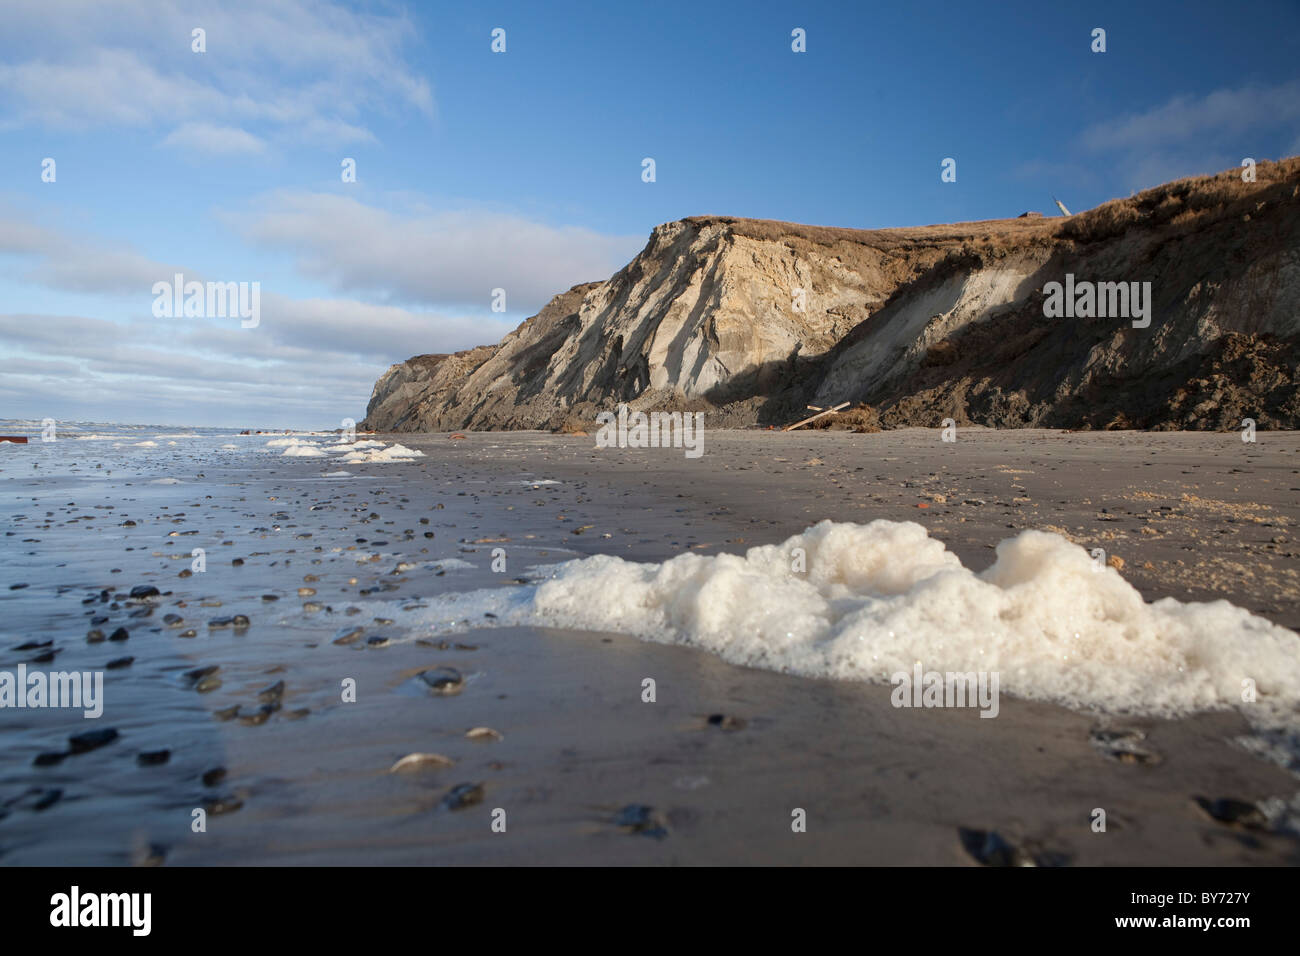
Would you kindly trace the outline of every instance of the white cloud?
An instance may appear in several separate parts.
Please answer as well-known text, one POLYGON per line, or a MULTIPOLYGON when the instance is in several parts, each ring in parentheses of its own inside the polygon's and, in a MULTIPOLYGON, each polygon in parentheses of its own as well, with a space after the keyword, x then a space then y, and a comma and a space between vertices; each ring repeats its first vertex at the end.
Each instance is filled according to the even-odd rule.
POLYGON ((1082 132, 1079 143, 1091 154, 1109 154, 1129 187, 1140 189, 1182 177, 1212 173, 1235 166, 1246 156, 1260 158, 1294 154, 1300 138, 1300 80, 1274 86, 1216 90, 1202 96, 1182 95, 1156 107, 1093 124, 1082 132))
POLYGON ((323 281, 340 293, 369 293, 386 301, 434 306, 461 305, 488 309, 494 288, 505 289, 508 311, 533 313, 553 296, 581 282, 606 279, 629 261, 644 244, 645 236, 610 236, 579 227, 556 227, 509 214, 491 211, 438 211, 423 209, 395 212, 333 194, 288 192, 273 195, 251 211, 228 217, 253 242, 294 253, 301 272, 323 281))
POLYGON ((206 154, 257 154, 265 151, 266 145, 264 141, 240 128, 199 122, 184 123, 172 132, 162 141, 162 145, 176 147, 206 154))
POLYGON ((1300 82, 1292 82, 1269 88, 1220 89, 1201 97, 1179 96, 1156 108, 1090 126, 1083 134, 1083 144, 1093 150, 1145 150, 1213 138, 1235 137, 1257 129, 1295 128, 1300 121, 1300 82))
POLYGON ((234 0, 213 6, 162 0, 117 3, 79 2, 52 5, 42 0, 7 0, 0 49, 0 124, 11 128, 31 125, 82 130, 112 126, 172 130, 168 145, 201 148, 230 139, 205 137, 204 127, 243 130, 243 153, 259 140, 337 145, 374 139, 363 123, 367 114, 405 108, 431 115, 435 102, 428 82, 408 65, 402 52, 413 32, 406 18, 355 11, 323 0, 234 0), (207 53, 191 51, 191 31, 198 26, 206 31, 207 53))

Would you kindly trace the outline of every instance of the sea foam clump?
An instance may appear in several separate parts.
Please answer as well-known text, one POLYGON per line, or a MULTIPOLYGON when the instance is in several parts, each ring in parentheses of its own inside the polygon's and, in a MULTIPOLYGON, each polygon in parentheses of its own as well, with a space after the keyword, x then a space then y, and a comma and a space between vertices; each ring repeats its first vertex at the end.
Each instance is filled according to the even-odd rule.
POLYGON ((354 451, 342 456, 339 461, 347 464, 392 462, 410 460, 424 456, 423 452, 409 448, 400 444, 394 444, 389 447, 364 451, 354 451))
POLYGON ((326 457, 326 453, 314 443, 306 442, 289 445, 282 450, 282 456, 301 457, 326 457))
POLYGON ((1003 692, 1076 707, 1169 716, 1242 704, 1244 681, 1253 681, 1259 703, 1247 705, 1293 722, 1300 699, 1300 636, 1225 601, 1185 604, 1169 597, 1150 604, 1113 569, 1096 564, 1084 549, 1055 534, 1029 530, 998 544, 995 564, 977 575, 916 523, 878 520, 865 525, 823 522, 778 545, 750 548, 744 556, 684 554, 655 565, 601 555, 538 569, 549 578, 530 587, 479 591, 430 599, 420 621, 435 628, 495 613, 494 626, 528 624, 625 633, 653 641, 693 645, 734 663, 815 677, 882 682, 920 662, 928 671, 998 671, 1003 692))

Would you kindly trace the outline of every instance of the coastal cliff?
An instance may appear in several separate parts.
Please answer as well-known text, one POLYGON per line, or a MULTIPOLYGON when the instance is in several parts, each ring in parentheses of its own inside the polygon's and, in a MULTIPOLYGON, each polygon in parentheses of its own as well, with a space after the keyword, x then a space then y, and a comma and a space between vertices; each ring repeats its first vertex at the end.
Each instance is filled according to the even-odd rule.
POLYGON ((1180 180, 1065 218, 1039 216, 900 229, 856 230, 714 216, 690 218, 658 226, 641 252, 613 277, 566 290, 497 344, 448 355, 420 355, 390 368, 374 387, 364 426, 379 431, 576 428, 593 423, 597 412, 627 401, 634 409, 705 411, 710 427, 784 424, 803 416, 806 405, 865 404, 882 427, 937 426, 943 419, 999 427, 1230 429, 1251 417, 1262 428, 1300 428, 1300 158, 1258 164, 1256 182, 1243 182, 1240 170, 1180 180), (1080 283, 1134 283, 1147 290, 1148 325, 1124 315, 1045 316, 1048 289, 1067 278, 1080 283))

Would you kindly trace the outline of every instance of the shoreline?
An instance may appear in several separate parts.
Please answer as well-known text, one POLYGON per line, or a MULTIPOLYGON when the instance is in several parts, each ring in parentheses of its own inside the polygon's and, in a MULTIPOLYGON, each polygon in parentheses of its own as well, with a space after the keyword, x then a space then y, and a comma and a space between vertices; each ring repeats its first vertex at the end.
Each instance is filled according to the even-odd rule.
POLYGON ((0 799, 60 789, 59 801, 38 811, 22 796, 0 820, 0 864, 598 864, 844 863, 974 865, 958 829, 992 830, 1046 865, 1272 865, 1300 863, 1295 833, 1222 824, 1207 816, 1193 798, 1292 801, 1297 779, 1236 742, 1250 731, 1240 714, 1215 711, 1177 720, 1108 717, 1005 696, 995 721, 968 709, 894 709, 887 684, 811 679, 731 665, 702 651, 609 634, 525 627, 473 630, 444 641, 368 645, 369 637, 401 637, 400 625, 375 622, 382 601, 414 606, 441 593, 503 586, 489 568, 493 547, 508 548, 511 578, 528 567, 599 552, 655 562, 689 550, 708 555, 777 542, 817 521, 919 520, 975 571, 990 563, 995 542, 1047 523, 1104 543, 1145 598, 1228 599, 1289 628, 1300 624, 1300 609, 1285 566, 1297 517, 1296 433, 1263 433, 1254 447, 1231 435, 963 431, 955 447, 927 429, 873 434, 708 432, 699 460, 672 449, 594 449, 594 439, 537 433, 380 436, 426 453, 414 462, 346 465, 353 478, 321 479, 333 460, 126 450, 134 471, 88 482, 84 473, 41 485, 10 469, 0 472, 0 501, 6 514, 51 515, 26 553, 4 561, 5 584, 26 571, 30 588, 0 592, 8 618, 0 668, 19 662, 18 638, 55 641, 57 669, 97 666, 118 653, 135 656, 130 668, 108 671, 106 717, 92 722, 55 712, 4 712, 0 799), (124 646, 85 643, 85 598, 95 588, 152 584, 164 591, 154 611, 136 622, 115 613, 133 632, 124 646), (90 726, 119 728, 120 740, 52 767, 32 767, 33 757, 90 726), (1094 730, 1139 730, 1159 762, 1127 763, 1095 744, 1094 730), (260 693, 283 679, 282 706, 260 725, 213 717, 231 705, 256 715, 260 693), (427 667, 454 667, 466 677, 461 694, 433 697, 412 676, 427 667), (657 837, 616 825, 620 809, 648 805, 667 834, 657 837), (445 755, 452 767, 389 774, 394 761, 415 751, 445 755), (1232 540, 1231 563, 1252 562, 1254 577, 1231 577, 1201 543, 1232 540), (483 784, 482 802, 452 811, 441 800, 458 783, 483 784), (208 541, 208 571, 179 579, 191 542, 208 541), (190 811, 217 799, 238 809, 208 816, 206 834, 190 832, 190 811), (183 674, 216 665, 222 686, 200 694, 183 674), (160 621, 170 611, 198 627, 189 640, 160 621), (248 629, 204 628, 203 621, 243 613, 248 629), (163 766, 138 766, 137 753, 170 749, 163 766), (335 635, 352 624, 365 628, 361 640, 336 646, 335 635), (1108 833, 1091 832, 1089 813, 1108 809, 1108 833), (467 739, 471 727, 497 729, 502 740, 467 739), (790 832, 794 808, 807 811, 807 833, 790 832), (339 683, 356 680, 356 703, 339 700, 339 683), (640 699, 647 675, 658 683, 654 705, 640 699), (494 809, 506 810, 507 832, 491 831, 494 809), (227 775, 211 787, 200 778, 220 765, 227 775), (707 722, 717 713, 740 722, 735 730, 707 722))

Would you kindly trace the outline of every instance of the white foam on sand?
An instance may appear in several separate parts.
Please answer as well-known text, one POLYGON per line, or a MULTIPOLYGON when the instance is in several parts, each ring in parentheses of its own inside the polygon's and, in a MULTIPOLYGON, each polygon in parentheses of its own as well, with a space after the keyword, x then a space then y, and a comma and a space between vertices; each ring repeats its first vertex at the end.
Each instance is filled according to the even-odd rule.
POLYGON ((301 438, 293 437, 287 438, 279 438, 270 440, 265 443, 266 448, 287 447, 302 444, 310 444, 301 438))
POLYGON ((538 569, 547 579, 535 585, 426 598, 427 608, 406 619, 428 629, 461 630, 470 619, 478 626, 537 625, 627 633, 647 640, 696 646, 734 663, 815 677, 882 682, 920 662, 927 671, 998 671, 1002 692, 1076 707, 1167 716, 1240 705, 1254 723, 1293 722, 1300 699, 1300 636, 1224 601, 1185 604, 1169 597, 1149 604, 1116 570, 1096 564, 1084 549, 1055 534, 1029 530, 998 544, 995 564, 976 575, 917 523, 877 520, 865 525, 823 522, 778 545, 750 548, 744 556, 683 554, 659 564, 597 556, 538 569), (1245 680, 1254 681, 1259 703, 1241 704, 1245 680), (793 572, 798 548, 805 553, 806 572, 793 572))
POLYGON ((281 453, 282 456, 303 457, 326 457, 326 452, 313 443, 300 443, 287 446, 281 453))
POLYGON ((339 441, 330 443, 329 450, 341 452, 360 451, 369 449, 384 448, 384 443, 380 441, 370 440, 362 440, 353 442, 339 441))
POLYGON ((133 447, 157 447, 157 442, 149 440, 142 441, 133 443, 133 447))
POLYGON ((344 470, 322 473, 321 477, 330 478, 340 478, 351 477, 351 473, 344 470))
POLYGON ((403 461, 424 457, 423 452, 411 449, 398 443, 386 448, 353 452, 347 454, 338 459, 343 463, 351 464, 368 463, 377 463, 403 461))
POLYGON ((171 478, 160 478, 148 482, 152 484, 169 485, 173 485, 182 483, 179 479, 171 478))

